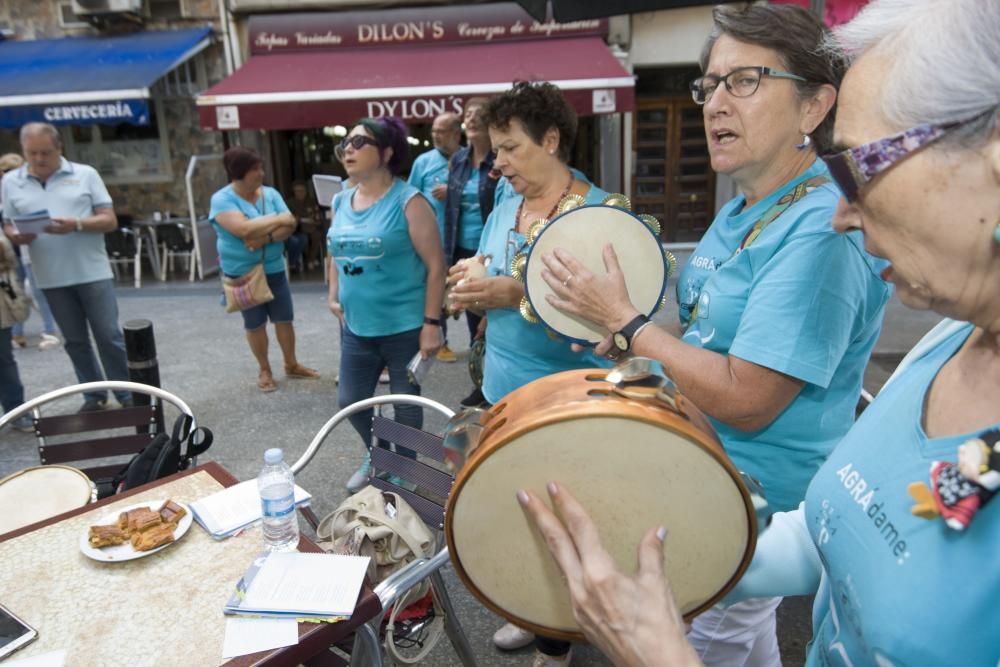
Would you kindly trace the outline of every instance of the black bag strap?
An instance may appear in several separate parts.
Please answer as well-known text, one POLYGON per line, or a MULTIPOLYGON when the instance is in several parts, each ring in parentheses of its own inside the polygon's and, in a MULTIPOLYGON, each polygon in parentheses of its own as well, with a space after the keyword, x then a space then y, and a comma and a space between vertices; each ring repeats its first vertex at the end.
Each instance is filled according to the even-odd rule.
POLYGON ((214 439, 214 435, 208 428, 200 427, 191 430, 192 418, 186 414, 180 414, 173 424, 172 440, 178 444, 178 451, 180 459, 180 471, 188 468, 193 458, 202 454, 209 449, 214 439))

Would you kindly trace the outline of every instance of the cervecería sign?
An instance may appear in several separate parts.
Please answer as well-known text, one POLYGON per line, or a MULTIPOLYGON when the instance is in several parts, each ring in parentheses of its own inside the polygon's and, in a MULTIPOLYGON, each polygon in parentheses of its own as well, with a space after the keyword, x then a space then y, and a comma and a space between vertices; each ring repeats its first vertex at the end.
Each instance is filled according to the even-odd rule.
POLYGON ((253 56, 285 52, 381 46, 444 43, 475 43, 574 36, 606 36, 608 23, 604 19, 561 23, 536 21, 515 3, 494 3, 494 4, 395 9, 380 11, 326 12, 252 16, 249 23, 250 46, 253 56))

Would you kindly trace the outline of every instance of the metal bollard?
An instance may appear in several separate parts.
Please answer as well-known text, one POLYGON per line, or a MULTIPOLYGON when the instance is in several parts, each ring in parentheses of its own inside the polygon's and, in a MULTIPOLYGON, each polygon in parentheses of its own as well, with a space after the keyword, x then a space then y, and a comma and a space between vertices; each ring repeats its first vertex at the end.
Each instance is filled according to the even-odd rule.
MULTIPOLYGON (((160 381, 153 326, 151 321, 143 319, 128 320, 123 327, 126 348, 129 377, 131 381, 160 388, 160 381)), ((153 397, 146 394, 133 394, 133 398, 137 406, 149 406, 153 397)), ((163 432, 164 422, 162 410, 156 410, 156 432, 163 432)), ((147 428, 139 427, 137 432, 148 432, 147 428)))

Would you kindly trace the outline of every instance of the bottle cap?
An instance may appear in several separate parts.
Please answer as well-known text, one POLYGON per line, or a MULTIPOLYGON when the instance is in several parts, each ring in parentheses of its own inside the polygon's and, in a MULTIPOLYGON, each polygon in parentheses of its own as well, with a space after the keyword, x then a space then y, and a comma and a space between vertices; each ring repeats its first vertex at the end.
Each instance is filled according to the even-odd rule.
POLYGON ((269 465, 274 465, 280 463, 283 459, 283 453, 281 448, 271 448, 265 451, 265 463, 269 465))

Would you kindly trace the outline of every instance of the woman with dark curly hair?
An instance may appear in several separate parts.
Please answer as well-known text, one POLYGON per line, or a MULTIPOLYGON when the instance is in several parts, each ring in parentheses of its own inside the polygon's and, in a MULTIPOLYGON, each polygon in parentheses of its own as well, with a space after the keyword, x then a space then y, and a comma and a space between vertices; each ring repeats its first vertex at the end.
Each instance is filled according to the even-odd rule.
MULTIPOLYGON (((451 270, 448 282, 455 285, 451 293, 455 305, 487 315, 488 322, 482 391, 487 403, 494 404, 511 391, 539 378, 562 371, 608 365, 590 352, 576 353, 563 341, 550 338, 544 327, 525 321, 518 310, 525 293, 523 283, 511 276, 511 259, 527 247, 526 234, 530 225, 539 218, 552 219, 561 201, 568 195, 579 195, 589 204, 599 204, 608 193, 576 177, 567 165, 577 132, 577 116, 556 86, 550 83, 516 82, 510 91, 488 101, 481 116, 488 130, 496 156, 493 166, 505 176, 513 193, 501 200, 486 220, 476 259, 487 263, 486 278, 467 277, 467 265, 458 264, 451 270)), ((569 643, 538 637, 536 665, 566 665, 569 661, 569 643)), ((533 634, 508 623, 495 634, 494 641, 502 649, 520 648, 532 642, 533 634)))
MULTIPOLYGON (((410 381, 406 364, 418 353, 425 359, 435 354, 442 344, 441 319, 445 268, 437 221, 431 205, 417 189, 399 178, 408 156, 407 129, 398 118, 360 119, 335 151, 354 187, 337 194, 331 204, 332 220, 328 238, 330 256, 328 306, 341 324, 341 351, 338 402, 341 409, 373 395, 382 369, 388 367, 391 394, 420 394, 420 387, 410 381)), ((395 406, 395 417, 398 422, 421 429, 423 411, 416 406, 395 406)), ((370 453, 372 410, 349 417, 370 453)), ((371 457, 367 454, 361 467, 348 481, 348 490, 355 492, 367 484, 371 457)))
POLYGON ((268 339, 266 327, 269 318, 274 325, 276 337, 284 358, 286 377, 312 379, 320 377, 318 372, 301 364, 296 357, 292 299, 285 270, 284 241, 294 230, 296 222, 279 193, 274 189, 263 184, 264 174, 263 161, 254 150, 239 146, 228 149, 223 157, 223 163, 231 183, 212 195, 209 218, 217 234, 217 244, 222 273, 235 278, 250 271, 255 265, 263 262, 267 283, 275 297, 272 301, 241 311, 249 347, 259 365, 257 387, 262 393, 277 390, 268 358, 268 339))

